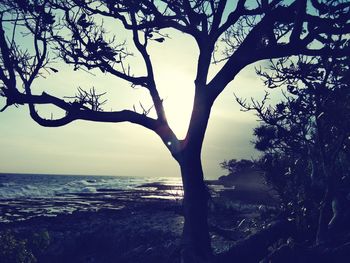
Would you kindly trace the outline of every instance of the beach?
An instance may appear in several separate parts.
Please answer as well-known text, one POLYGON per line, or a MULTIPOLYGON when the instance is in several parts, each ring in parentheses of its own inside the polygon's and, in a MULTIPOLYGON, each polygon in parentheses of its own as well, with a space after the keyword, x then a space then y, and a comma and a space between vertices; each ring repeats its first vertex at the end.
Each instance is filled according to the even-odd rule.
MULTIPOLYGON (((89 177, 85 187, 90 187, 90 191, 65 194, 59 193, 50 197, 27 197, 7 199, 2 198, 0 205, 1 213, 0 232, 13 236, 19 240, 27 240, 28 247, 36 258, 37 262, 166 262, 179 262, 181 235, 184 222, 181 203, 183 194, 181 186, 177 180, 162 180, 164 181, 141 180, 123 186, 99 188, 92 190, 98 183, 89 177), (31 242, 41 243, 41 249, 33 248, 31 242), (38 238, 40 242, 34 240, 38 238)), ((209 207, 209 225, 214 253, 219 254, 226 251, 239 240, 257 232, 267 226, 278 213, 277 205, 268 200, 251 194, 248 200, 244 191, 221 185, 217 182, 207 182, 211 195, 209 207)), ((77 178, 81 183, 83 178, 77 178)))

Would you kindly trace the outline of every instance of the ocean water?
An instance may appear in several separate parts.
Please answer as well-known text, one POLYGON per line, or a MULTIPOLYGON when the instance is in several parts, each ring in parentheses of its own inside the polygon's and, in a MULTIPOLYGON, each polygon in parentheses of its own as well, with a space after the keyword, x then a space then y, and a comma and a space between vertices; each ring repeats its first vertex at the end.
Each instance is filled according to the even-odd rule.
POLYGON ((181 185, 181 181, 180 178, 168 177, 155 178, 149 177, 135 177, 113 176, 94 176, 72 175, 59 175, 37 174, 0 174, 0 200, 7 199, 43 198, 54 198, 60 196, 88 193, 97 193, 102 190, 102 191, 107 192, 107 190, 133 190, 145 184, 156 182, 168 185, 181 185))
POLYGON ((180 200, 183 194, 180 178, 161 177, 161 178, 147 177, 99 176, 60 175, 30 174, 0 174, 0 223, 4 223, 27 220, 34 217, 44 216, 51 217, 61 214, 70 214, 76 211, 97 211, 101 209, 117 210, 123 208, 132 201, 155 199, 173 199, 180 200), (159 184, 166 186, 166 187, 157 188, 159 184))

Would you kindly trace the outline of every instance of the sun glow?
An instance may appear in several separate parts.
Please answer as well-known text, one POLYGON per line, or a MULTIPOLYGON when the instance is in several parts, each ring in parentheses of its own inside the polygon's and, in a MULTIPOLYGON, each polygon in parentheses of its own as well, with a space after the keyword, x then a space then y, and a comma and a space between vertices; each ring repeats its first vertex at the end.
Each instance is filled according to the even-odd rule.
POLYGON ((167 116, 168 121, 170 126, 178 137, 179 139, 183 139, 186 135, 190 120, 193 103, 194 92, 192 87, 188 84, 192 83, 185 78, 180 79, 176 83, 172 84, 173 86, 167 93, 167 95, 164 100, 164 105, 167 116))
POLYGON ((192 109, 193 101, 193 96, 187 96, 181 92, 173 95, 171 100, 167 101, 165 105, 168 121, 170 126, 178 137, 179 139, 183 139, 186 135, 188 128, 192 109))
POLYGON ((170 38, 165 40, 164 43, 153 43, 149 48, 149 52, 151 55, 156 82, 160 95, 164 102, 164 106, 168 121, 170 126, 178 137, 180 139, 184 138, 187 132, 192 109, 194 94, 194 82, 196 75, 197 60, 199 53, 197 45, 189 36, 180 33, 174 30, 169 30, 164 32, 169 34, 170 38))

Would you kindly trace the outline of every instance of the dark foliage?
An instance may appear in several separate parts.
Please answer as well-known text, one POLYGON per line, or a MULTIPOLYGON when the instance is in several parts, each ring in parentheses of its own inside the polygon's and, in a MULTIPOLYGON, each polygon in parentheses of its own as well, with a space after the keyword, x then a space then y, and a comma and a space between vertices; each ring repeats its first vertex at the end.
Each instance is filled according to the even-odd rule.
POLYGON ((232 159, 230 160, 225 160, 224 162, 220 163, 220 166, 224 169, 228 171, 230 175, 238 174, 244 172, 254 169, 254 162, 250 160, 242 159, 240 160, 232 159))
POLYGON ((350 66, 348 57, 338 58, 327 56, 312 58, 302 57, 273 61, 269 72, 257 72, 266 79, 266 84, 271 88, 282 86, 287 88, 283 101, 274 106, 266 106, 266 98, 261 104, 254 101, 250 105, 239 99, 238 102, 247 110, 255 110, 263 123, 253 131, 256 138, 255 147, 264 153, 260 161, 260 165, 265 171, 266 179, 278 192, 283 202, 283 206, 287 217, 296 221, 299 232, 298 237, 302 242, 306 241, 313 243, 334 242, 339 235, 344 236, 348 235, 350 228, 345 222, 349 217, 350 172, 349 168, 350 156, 349 152, 350 134, 350 84, 349 80, 350 66))
POLYGON ((48 246, 50 242, 50 237, 47 231, 40 231, 36 232, 28 233, 24 237, 13 231, 0 231, 0 258, 2 263, 35 263, 48 246))

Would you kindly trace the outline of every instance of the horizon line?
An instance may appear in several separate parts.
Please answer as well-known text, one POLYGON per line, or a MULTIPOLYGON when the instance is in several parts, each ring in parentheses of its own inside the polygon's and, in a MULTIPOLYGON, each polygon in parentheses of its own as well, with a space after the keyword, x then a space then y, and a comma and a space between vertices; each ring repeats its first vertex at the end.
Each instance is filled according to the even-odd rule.
MULTIPOLYGON (((95 174, 75 174, 57 173, 39 173, 27 172, 29 173, 23 172, 0 172, 0 176, 3 175, 9 175, 13 174, 22 175, 48 175, 67 176, 96 176, 121 177, 145 177, 149 178, 150 177, 152 178, 153 176, 139 176, 125 175, 121 175, 95 174)), ((177 176, 162 176, 160 177, 158 176, 153 178, 171 177, 177 178, 177 176)))

